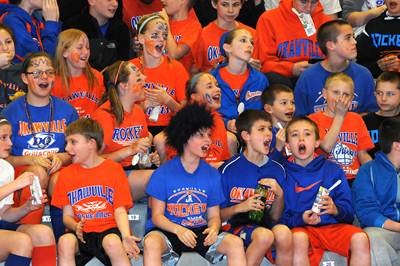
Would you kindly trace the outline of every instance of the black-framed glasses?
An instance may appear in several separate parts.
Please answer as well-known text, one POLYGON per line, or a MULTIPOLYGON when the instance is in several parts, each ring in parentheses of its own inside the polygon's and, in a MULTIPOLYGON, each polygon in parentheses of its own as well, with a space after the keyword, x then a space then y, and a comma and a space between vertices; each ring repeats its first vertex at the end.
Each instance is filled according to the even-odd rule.
POLYGON ((34 79, 38 79, 42 77, 44 73, 45 74, 48 76, 55 76, 55 70, 51 69, 48 70, 42 71, 41 70, 37 70, 30 72, 25 72, 25 74, 30 75, 32 75, 34 79))

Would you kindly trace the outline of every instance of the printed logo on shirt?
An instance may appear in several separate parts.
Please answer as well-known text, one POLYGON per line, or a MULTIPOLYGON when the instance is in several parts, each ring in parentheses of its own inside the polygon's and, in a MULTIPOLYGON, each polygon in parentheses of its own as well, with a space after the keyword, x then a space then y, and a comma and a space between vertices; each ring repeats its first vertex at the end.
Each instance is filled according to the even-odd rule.
POLYGON ((181 35, 177 35, 175 36, 174 34, 174 38, 176 42, 180 42, 178 41, 182 40, 183 36, 181 35))
MULTIPOLYGON (((50 126, 50 132, 55 133, 64 133, 67 127, 65 118, 63 118, 63 119, 51 121, 50 126)), ((24 121, 20 121, 19 124, 18 136, 24 136, 31 135, 33 130, 29 127, 29 123, 28 123, 24 121)), ((49 122, 33 122, 32 124, 34 132, 37 133, 45 132, 49 132, 49 122)))
POLYGON ((209 46, 207 50, 207 59, 209 62, 213 62, 212 61, 220 58, 220 51, 218 46, 209 46))
POLYGON ((381 47, 390 47, 395 46, 400 47, 400 34, 387 34, 373 33, 371 34, 370 34, 372 41, 373 44, 376 48, 381 47))
POLYGON ((71 206, 72 206, 81 201, 90 197, 99 197, 105 199, 109 204, 113 205, 114 188, 110 187, 101 185, 95 185, 93 186, 88 186, 76 189, 67 193, 68 198, 71 206))
POLYGON ((138 126, 134 126, 118 128, 115 128, 113 133, 112 140, 114 142, 122 145, 126 144, 130 144, 131 142, 136 140, 140 138, 140 134, 144 127, 145 126, 142 125, 138 126))
POLYGON ((254 92, 247 91, 245 96, 245 100, 248 101, 251 99, 256 100, 262 95, 262 91, 252 91, 254 92), (255 99, 252 98, 257 98, 255 99))
POLYGON ((208 224, 204 216, 207 210, 207 202, 206 204, 207 196, 206 191, 198 188, 191 187, 189 188, 182 188, 174 190, 172 195, 168 198, 167 209, 166 211, 172 216, 184 218, 181 223, 183 226, 192 226, 190 227, 208 224))
POLYGON ((93 102, 97 104, 100 100, 96 95, 90 92, 86 91, 76 91, 78 92, 74 92, 67 96, 63 98, 64 100, 69 102, 72 101, 76 99, 84 99, 84 98, 88 99, 93 102))
POLYGON ((131 26, 132 30, 137 30, 137 26, 139 21, 141 18, 141 16, 134 16, 132 17, 131 18, 131 26))
POLYGON ((291 40, 280 43, 277 50, 276 55, 280 58, 306 57, 311 58, 322 58, 323 56, 322 52, 319 50, 319 46, 318 43, 314 43, 312 40, 306 39, 293 39, 295 40, 291 40))
POLYGON ((254 195, 255 190, 254 188, 240 187, 232 187, 231 191, 230 192, 230 202, 235 203, 240 203, 250 197, 254 195))
MULTIPOLYGON (((313 109, 315 113, 316 112, 325 111, 327 106, 326 103, 326 101, 322 93, 322 89, 318 94, 319 95, 317 99, 315 100, 313 109)), ((351 105, 350 110, 355 111, 358 109, 358 105, 359 105, 358 101, 355 99, 358 99, 358 94, 354 93, 354 98, 351 105)))
POLYGON ((384 4, 384 0, 366 0, 365 3, 368 8, 369 9, 370 9, 380 6, 384 4))
POLYGON ((298 193, 310 190, 311 189, 315 186, 321 182, 321 180, 318 181, 313 183, 306 187, 302 187, 298 186, 297 182, 295 185, 295 192, 298 193))
POLYGON ((374 144, 378 143, 379 141, 379 130, 377 129, 373 129, 375 130, 369 130, 369 133, 372 140, 374 144))

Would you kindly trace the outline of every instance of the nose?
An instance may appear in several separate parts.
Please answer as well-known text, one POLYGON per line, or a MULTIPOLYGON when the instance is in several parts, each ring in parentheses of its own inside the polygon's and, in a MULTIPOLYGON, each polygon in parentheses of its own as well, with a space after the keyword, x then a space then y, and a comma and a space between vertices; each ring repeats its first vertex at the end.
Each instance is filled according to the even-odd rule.
POLYGON ((7 138, 7 142, 6 142, 11 148, 12 144, 11 138, 7 138))
POLYGON ((118 6, 118 2, 119 1, 115 0, 113 2, 112 0, 112 5, 117 8, 118 6))
POLYGON ((233 6, 231 5, 228 6, 228 10, 231 14, 233 11, 233 6))
POLYGON ((8 51, 9 50, 7 45, 5 43, 1 43, 0 46, 0 50, 3 51, 8 51))

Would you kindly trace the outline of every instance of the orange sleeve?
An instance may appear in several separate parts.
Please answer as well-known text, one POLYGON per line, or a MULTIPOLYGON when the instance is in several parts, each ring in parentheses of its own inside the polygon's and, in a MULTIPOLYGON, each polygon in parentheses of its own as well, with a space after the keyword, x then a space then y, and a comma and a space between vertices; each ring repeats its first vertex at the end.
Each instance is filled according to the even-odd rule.
POLYGON ((54 85, 51 92, 52 95, 57 97, 60 98, 64 98, 66 95, 65 91, 62 89, 61 78, 58 76, 56 76, 55 80, 54 85))
POLYGON ((201 31, 201 27, 200 23, 197 23, 193 21, 191 21, 191 22, 187 24, 184 30, 182 30, 182 39, 177 42, 180 44, 184 44, 190 47, 191 51, 194 48, 195 44, 198 40, 200 36, 201 31))
POLYGON ((204 63, 204 53, 205 51, 204 42, 203 29, 200 34, 200 36, 198 40, 195 44, 192 50, 192 53, 194 61, 194 65, 198 70, 202 69, 202 67, 204 63))
POLYGON ((58 179, 56 183, 52 197, 51 204, 52 205, 58 208, 63 208, 63 206, 70 205, 68 197, 66 192, 66 188, 65 179, 72 175, 69 169, 71 168, 67 167, 63 169, 59 172, 59 174, 58 179))
POLYGON ((274 37, 275 35, 274 31, 276 30, 265 18, 265 12, 259 19, 257 24, 256 31, 256 41, 255 46, 257 49, 256 55, 260 60, 262 65, 261 72, 275 72, 285 76, 292 77, 293 75, 292 71, 294 63, 289 61, 283 60, 276 56, 277 43, 274 37))
POLYGON ((114 209, 115 209, 122 206, 128 209, 132 207, 133 207, 133 201, 131 196, 130 187, 129 183, 124 171, 123 172, 122 166, 118 165, 110 172, 110 176, 111 175, 115 176, 115 194, 114 205, 113 203, 114 209))
POLYGON ((108 149, 106 148, 112 146, 112 138, 113 130, 113 125, 112 121, 110 124, 110 119, 112 119, 112 116, 107 112, 100 107, 93 113, 92 118, 98 122, 103 129, 104 135, 103 142, 105 146, 104 150, 108 149))

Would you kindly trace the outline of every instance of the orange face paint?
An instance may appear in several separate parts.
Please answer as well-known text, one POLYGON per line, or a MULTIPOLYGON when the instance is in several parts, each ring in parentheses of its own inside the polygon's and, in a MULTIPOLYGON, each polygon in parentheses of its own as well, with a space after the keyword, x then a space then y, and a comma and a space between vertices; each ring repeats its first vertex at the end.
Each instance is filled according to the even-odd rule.
POLYGON ((74 63, 76 64, 79 63, 80 59, 80 54, 78 52, 72 51, 74 52, 71 52, 70 56, 70 60, 74 63))

